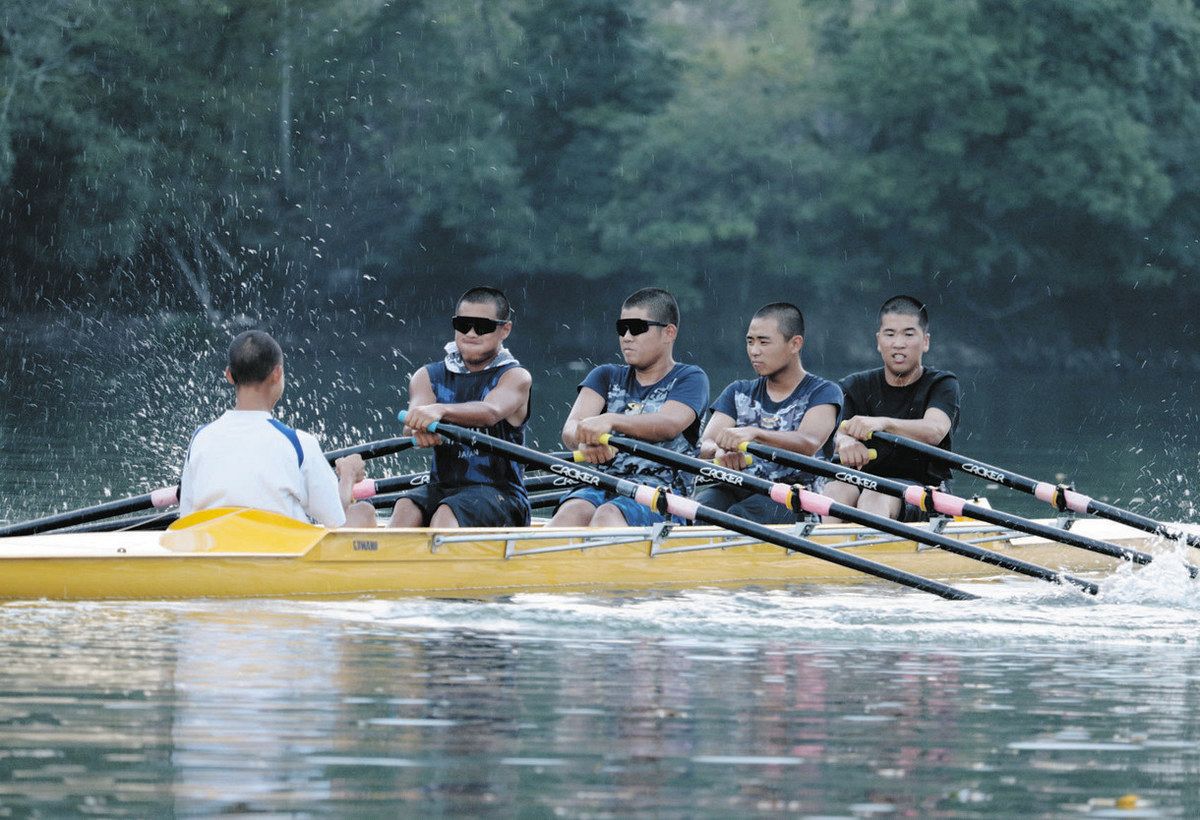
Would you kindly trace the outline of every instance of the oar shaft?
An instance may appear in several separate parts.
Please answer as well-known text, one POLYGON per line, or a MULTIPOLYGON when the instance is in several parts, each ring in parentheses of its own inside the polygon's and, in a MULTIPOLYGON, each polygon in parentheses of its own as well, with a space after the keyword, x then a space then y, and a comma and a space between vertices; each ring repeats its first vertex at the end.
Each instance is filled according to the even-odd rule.
POLYGON ((871 437, 927 457, 936 462, 989 481, 1030 494, 1058 509, 1093 515, 1148 532, 1174 539, 1182 538, 1192 547, 1200 547, 1200 535, 1190 533, 1151 518, 1092 498, 1082 493, 1053 484, 1041 481, 924 443, 886 432, 876 432, 871 437))
MULTIPOLYGON (((151 492, 78 510, 60 513, 25 522, 0 527, 0 537, 6 537, 36 534, 67 527, 72 527, 143 510, 168 507, 178 504, 179 485, 158 488, 151 492)), ((325 453, 325 458, 332 464, 337 458, 358 453, 366 460, 403 451, 413 446, 413 439, 409 437, 395 437, 389 439, 367 443, 325 453)))
MULTIPOLYGON (((1149 564, 1153 558, 1149 554, 1047 525, 1005 512, 969 502, 955 495, 832 464, 812 457, 749 441, 742 449, 752 455, 866 489, 900 498, 920 508, 950 516, 965 516, 1116 558, 1140 564, 1149 564)), ((1188 572, 1200 572, 1198 568, 1191 568, 1188 572)))
POLYGON ((84 524, 103 519, 154 508, 168 507, 178 503, 178 485, 170 487, 165 487, 136 496, 105 503, 84 509, 59 513, 33 520, 0 527, 0 537, 22 536, 36 534, 56 529, 84 524))
POLYGON ((729 530, 867 574, 954 600, 972 599, 977 597, 945 584, 899 570, 792 535, 781 533, 768 527, 702 506, 691 500, 615 477, 591 468, 569 463, 521 446, 492 437, 478 431, 438 422, 430 430, 460 443, 540 467, 588 485, 606 489, 663 512, 723 527, 729 530))
POLYGON ((965 543, 941 534, 912 526, 839 503, 817 493, 771 481, 743 472, 733 471, 641 441, 609 435, 606 443, 619 449, 715 479, 732 486, 752 489, 794 509, 798 508, 822 516, 830 515, 900 537, 938 547, 952 553, 1026 575, 1055 583, 1066 581, 1092 594, 1099 593, 1098 585, 1041 566, 965 543))
MULTIPOLYGON (((383 494, 391 494, 416 488, 428 484, 431 476, 427 471, 377 479, 365 479, 354 486, 353 497, 357 500, 371 499, 383 494)), ((524 483, 527 492, 534 492, 546 490, 568 488, 576 486, 577 482, 559 475, 543 475, 527 478, 524 483)))
POLYGON ((331 464, 339 458, 358 454, 366 460, 398 453, 413 447, 415 443, 411 436, 402 436, 353 446, 327 452, 323 455, 331 464))

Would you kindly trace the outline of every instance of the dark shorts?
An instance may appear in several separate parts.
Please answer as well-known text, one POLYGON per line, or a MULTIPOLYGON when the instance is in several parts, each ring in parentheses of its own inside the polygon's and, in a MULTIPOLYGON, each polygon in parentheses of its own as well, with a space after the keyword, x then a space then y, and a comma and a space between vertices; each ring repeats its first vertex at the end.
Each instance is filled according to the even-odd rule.
POLYGON ((694 500, 703 505, 762 524, 794 524, 797 520, 796 514, 783 505, 760 493, 753 490, 725 485, 712 485, 699 490, 694 494, 694 500))
POLYGON ((421 509, 425 525, 429 522, 438 507, 444 505, 452 511, 460 526, 467 527, 483 527, 528 526, 530 522, 530 505, 527 497, 513 493, 507 493, 488 485, 444 488, 431 485, 427 485, 404 493, 399 497, 409 499, 421 509))
POLYGON ((591 487, 582 487, 571 491, 560 500, 559 506, 571 499, 580 499, 589 503, 598 508, 604 504, 610 504, 616 507, 622 514, 628 526, 635 527, 648 526, 665 521, 667 517, 629 498, 607 491, 591 487))

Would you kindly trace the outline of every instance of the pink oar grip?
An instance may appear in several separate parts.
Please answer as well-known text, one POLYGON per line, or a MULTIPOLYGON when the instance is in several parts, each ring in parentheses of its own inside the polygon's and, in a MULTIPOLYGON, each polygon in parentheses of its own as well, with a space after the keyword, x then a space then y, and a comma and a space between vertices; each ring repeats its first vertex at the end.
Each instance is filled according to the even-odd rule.
POLYGON ((1038 482, 1035 487, 1034 494, 1037 499, 1049 504, 1054 504, 1054 497, 1056 486, 1043 482, 1038 482))
POLYGON ((353 486, 352 493, 352 497, 356 500, 362 500, 375 496, 377 491, 375 481, 368 478, 357 483, 353 486))
MULTIPOLYGON (((1093 498, 1069 489, 1063 491, 1063 499, 1065 505, 1068 509, 1086 515, 1088 506, 1093 498)), ((1038 482, 1035 487, 1034 495, 1040 500, 1052 505, 1057 506, 1055 502, 1055 495, 1058 489, 1055 485, 1044 482, 1038 482)))
POLYGON ((824 517, 829 516, 833 499, 807 490, 801 490, 799 491, 801 509, 807 512, 824 517))
POLYGON ((775 483, 771 486, 770 493, 770 498, 777 503, 788 506, 792 490, 790 486, 779 483, 775 483))
MULTIPOLYGON (((933 511, 949 516, 955 517, 962 516, 965 500, 954 495, 935 491, 929 491, 929 500, 932 505, 933 511)), ((922 508, 922 501, 926 491, 924 487, 913 485, 906 488, 904 495, 904 500, 911 505, 918 508, 922 508)))
POLYGON ((642 485, 638 487, 635 493, 635 499, 638 503, 651 509, 655 508, 656 493, 654 488, 642 485))
POLYGON ((1067 489, 1064 493, 1066 506, 1073 511, 1083 514, 1087 513, 1088 507, 1092 500, 1092 498, 1086 495, 1067 489))
POLYGON ((690 521, 695 519, 696 513, 699 505, 696 501, 669 493, 666 494, 668 513, 690 521))
POLYGON ((150 499, 154 508, 161 508, 171 506, 178 504, 178 485, 174 486, 160 488, 150 492, 150 499))

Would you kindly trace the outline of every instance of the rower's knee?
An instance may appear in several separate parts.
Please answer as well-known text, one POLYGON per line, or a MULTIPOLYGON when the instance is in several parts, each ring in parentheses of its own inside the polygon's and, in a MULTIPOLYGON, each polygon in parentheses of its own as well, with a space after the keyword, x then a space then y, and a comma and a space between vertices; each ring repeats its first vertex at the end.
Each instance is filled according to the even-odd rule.
POLYGON ((858 487, 837 481, 828 481, 821 490, 821 494, 832 499, 836 502, 850 506, 855 506, 859 499, 860 491, 858 487))
POLYGON ((408 528, 420 527, 424 525, 424 515, 420 508, 413 502, 405 497, 397 501, 388 524, 389 527, 408 528))
POLYGON ((628 524, 621 510, 615 505, 606 503, 597 508, 595 514, 591 520, 591 525, 598 527, 626 527, 628 524))
POLYGON ((581 527, 590 525, 597 508, 583 499, 568 499, 557 510, 548 525, 554 527, 581 527))
POLYGON ((375 508, 369 503, 360 501, 354 503, 347 509, 346 522, 346 527, 357 528, 373 528, 377 526, 377 522, 375 508))
POLYGON ((454 513, 451 508, 445 505, 439 505, 431 518, 429 526, 433 528, 455 528, 459 527, 459 523, 454 513))
POLYGON ((859 499, 858 508, 864 511, 889 518, 895 519, 899 518, 901 507, 901 499, 868 490, 864 490, 859 499))

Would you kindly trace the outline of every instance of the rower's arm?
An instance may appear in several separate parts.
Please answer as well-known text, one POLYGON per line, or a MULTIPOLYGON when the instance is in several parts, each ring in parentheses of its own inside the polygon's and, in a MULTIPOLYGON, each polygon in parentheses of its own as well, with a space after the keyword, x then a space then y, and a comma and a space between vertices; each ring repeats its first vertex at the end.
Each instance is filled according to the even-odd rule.
POLYGON ((701 436, 699 456, 703 459, 709 459, 715 457, 720 448, 716 441, 717 437, 725 431, 734 427, 735 419, 725 413, 713 410, 701 436))
POLYGON ((503 374, 495 386, 482 400, 452 404, 431 404, 425 410, 440 413, 440 420, 467 427, 488 427, 507 419, 513 426, 518 426, 525 421, 529 411, 529 400, 532 382, 531 374, 523 368, 515 367, 503 374))
POLYGON ((839 447, 843 439, 866 441, 873 432, 887 432, 933 445, 940 443, 951 430, 952 423, 950 417, 941 409, 932 407, 927 409, 923 417, 919 419, 901 419, 886 417, 864 416, 856 416, 845 421, 838 435, 839 447))
POLYGON ((778 431, 753 428, 753 440, 766 445, 810 456, 816 455, 829 439, 837 424, 838 409, 836 405, 824 404, 810 408, 804 415, 797 429, 793 431, 778 431))
POLYGON ((671 440, 687 429, 697 418, 697 412, 684 403, 668 399, 657 412, 633 415, 606 413, 596 419, 600 426, 606 425, 610 428, 606 432, 612 432, 633 437, 648 442, 659 442, 671 440))
POLYGON ((602 413, 606 405, 604 397, 591 388, 585 386, 580 388, 578 394, 563 428, 561 439, 564 445, 570 448, 580 447, 583 443, 579 438, 578 424, 582 420, 595 417, 602 413))

